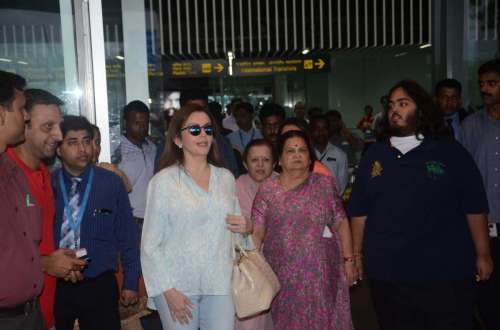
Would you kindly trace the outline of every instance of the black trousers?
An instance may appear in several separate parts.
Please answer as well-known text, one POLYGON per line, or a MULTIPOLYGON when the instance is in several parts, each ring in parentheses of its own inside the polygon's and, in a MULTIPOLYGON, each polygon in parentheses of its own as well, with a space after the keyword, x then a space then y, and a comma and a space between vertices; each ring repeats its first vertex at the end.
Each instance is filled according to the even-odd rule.
POLYGON ((27 311, 24 314, 16 316, 7 316, 9 317, 0 316, 0 330, 44 330, 45 326, 43 318, 38 301, 37 301, 35 305, 32 310, 27 311))
POLYGON ((479 283, 478 288, 479 303, 478 303, 480 315, 486 330, 500 330, 500 238, 494 238, 490 240, 492 257, 494 264, 494 269, 492 275, 488 281, 479 283))
POLYGON ((57 282, 54 312, 55 314, 56 330, 73 330, 74 321, 78 318, 80 330, 120 330, 121 328, 119 313, 118 309, 119 299, 118 287, 114 273, 108 272, 95 278, 85 279, 81 282, 75 284, 61 280, 57 282))
POLYGON ((371 294, 381 330, 469 330, 474 329, 474 308, 476 300, 476 289, 473 280, 468 281, 444 283, 429 285, 413 285, 387 282, 375 280, 370 280, 371 294))

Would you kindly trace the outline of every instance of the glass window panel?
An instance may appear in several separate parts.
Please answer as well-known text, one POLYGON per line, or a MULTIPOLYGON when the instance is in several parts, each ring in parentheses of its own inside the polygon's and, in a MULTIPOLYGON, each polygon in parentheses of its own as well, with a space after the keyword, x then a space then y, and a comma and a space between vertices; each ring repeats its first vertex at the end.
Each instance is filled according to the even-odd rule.
POLYGON ((61 98, 65 103, 63 111, 69 114, 80 115, 79 99, 82 93, 78 86, 75 44, 74 16, 72 6, 72 1, 65 0, 57 1, 29 1, 3 0, 0 4, 0 70, 14 72, 23 76, 28 81, 28 88, 38 88, 46 90, 61 98))

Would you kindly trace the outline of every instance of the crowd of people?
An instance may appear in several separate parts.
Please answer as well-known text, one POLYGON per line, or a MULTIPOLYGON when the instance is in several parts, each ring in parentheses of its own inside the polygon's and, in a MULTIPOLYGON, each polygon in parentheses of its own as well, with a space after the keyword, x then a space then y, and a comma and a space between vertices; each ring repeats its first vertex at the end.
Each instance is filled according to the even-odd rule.
POLYGON ((354 328, 350 306, 350 287, 367 280, 380 329, 499 330, 498 306, 500 302, 500 241, 500 59, 485 62, 478 70, 479 89, 484 108, 471 114, 462 109, 462 84, 453 78, 439 81, 432 96, 413 80, 401 80, 387 91, 381 116, 377 117, 368 105, 358 127, 365 134, 362 139, 347 128, 338 110, 325 111, 298 103, 289 119, 282 106, 268 102, 258 109, 240 98, 232 101, 227 115, 201 91, 191 90, 180 94, 180 109, 168 112, 165 138, 158 143, 149 137, 150 111, 142 101, 132 101, 123 108, 124 131, 110 163, 99 162, 100 131, 83 116, 63 115, 61 99, 42 89, 25 89, 27 81, 18 75, 0 70, 0 257, 3 267, 0 284, 0 329, 73 329, 77 319, 80 329, 120 329, 119 304, 129 307, 138 303, 140 282, 144 282, 150 310, 155 310, 164 329, 173 330, 295 330, 346 330, 354 328), (267 311, 240 320, 235 314, 231 284, 235 245, 262 253, 280 281, 281 288, 267 311), (49 169, 45 162, 56 157, 62 165, 49 169), (123 272, 123 280, 117 281, 117 271, 123 272), (357 153, 364 153, 358 165, 357 153))

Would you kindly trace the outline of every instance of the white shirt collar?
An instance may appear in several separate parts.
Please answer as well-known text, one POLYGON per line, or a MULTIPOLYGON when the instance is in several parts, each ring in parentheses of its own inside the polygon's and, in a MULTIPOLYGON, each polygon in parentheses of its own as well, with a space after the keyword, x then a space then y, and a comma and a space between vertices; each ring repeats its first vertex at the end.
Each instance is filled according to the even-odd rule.
POLYGON ((423 135, 419 135, 419 138, 415 135, 411 135, 411 136, 400 137, 394 136, 390 138, 390 142, 393 147, 397 149, 403 154, 405 154, 410 151, 417 147, 421 144, 423 139, 423 135))

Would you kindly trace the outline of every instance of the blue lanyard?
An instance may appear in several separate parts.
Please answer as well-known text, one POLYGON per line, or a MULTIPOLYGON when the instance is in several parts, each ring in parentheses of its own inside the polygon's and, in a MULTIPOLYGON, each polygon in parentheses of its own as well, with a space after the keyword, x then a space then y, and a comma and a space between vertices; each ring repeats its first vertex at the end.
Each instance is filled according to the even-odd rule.
POLYGON ((95 169, 91 168, 88 181, 86 187, 83 199, 76 219, 73 219, 71 213, 69 209, 69 202, 67 193, 66 188, 63 177, 63 170, 60 171, 59 176, 59 182, 60 188, 62 192, 64 204, 64 212, 69 224, 73 231, 75 231, 79 228, 82 221, 83 217, 89 198, 91 188, 93 183, 94 175, 94 170, 95 169))
POLYGON ((318 162, 322 162, 322 161, 327 154, 328 152, 329 147, 328 144, 324 152, 318 160, 320 161, 318 162))

